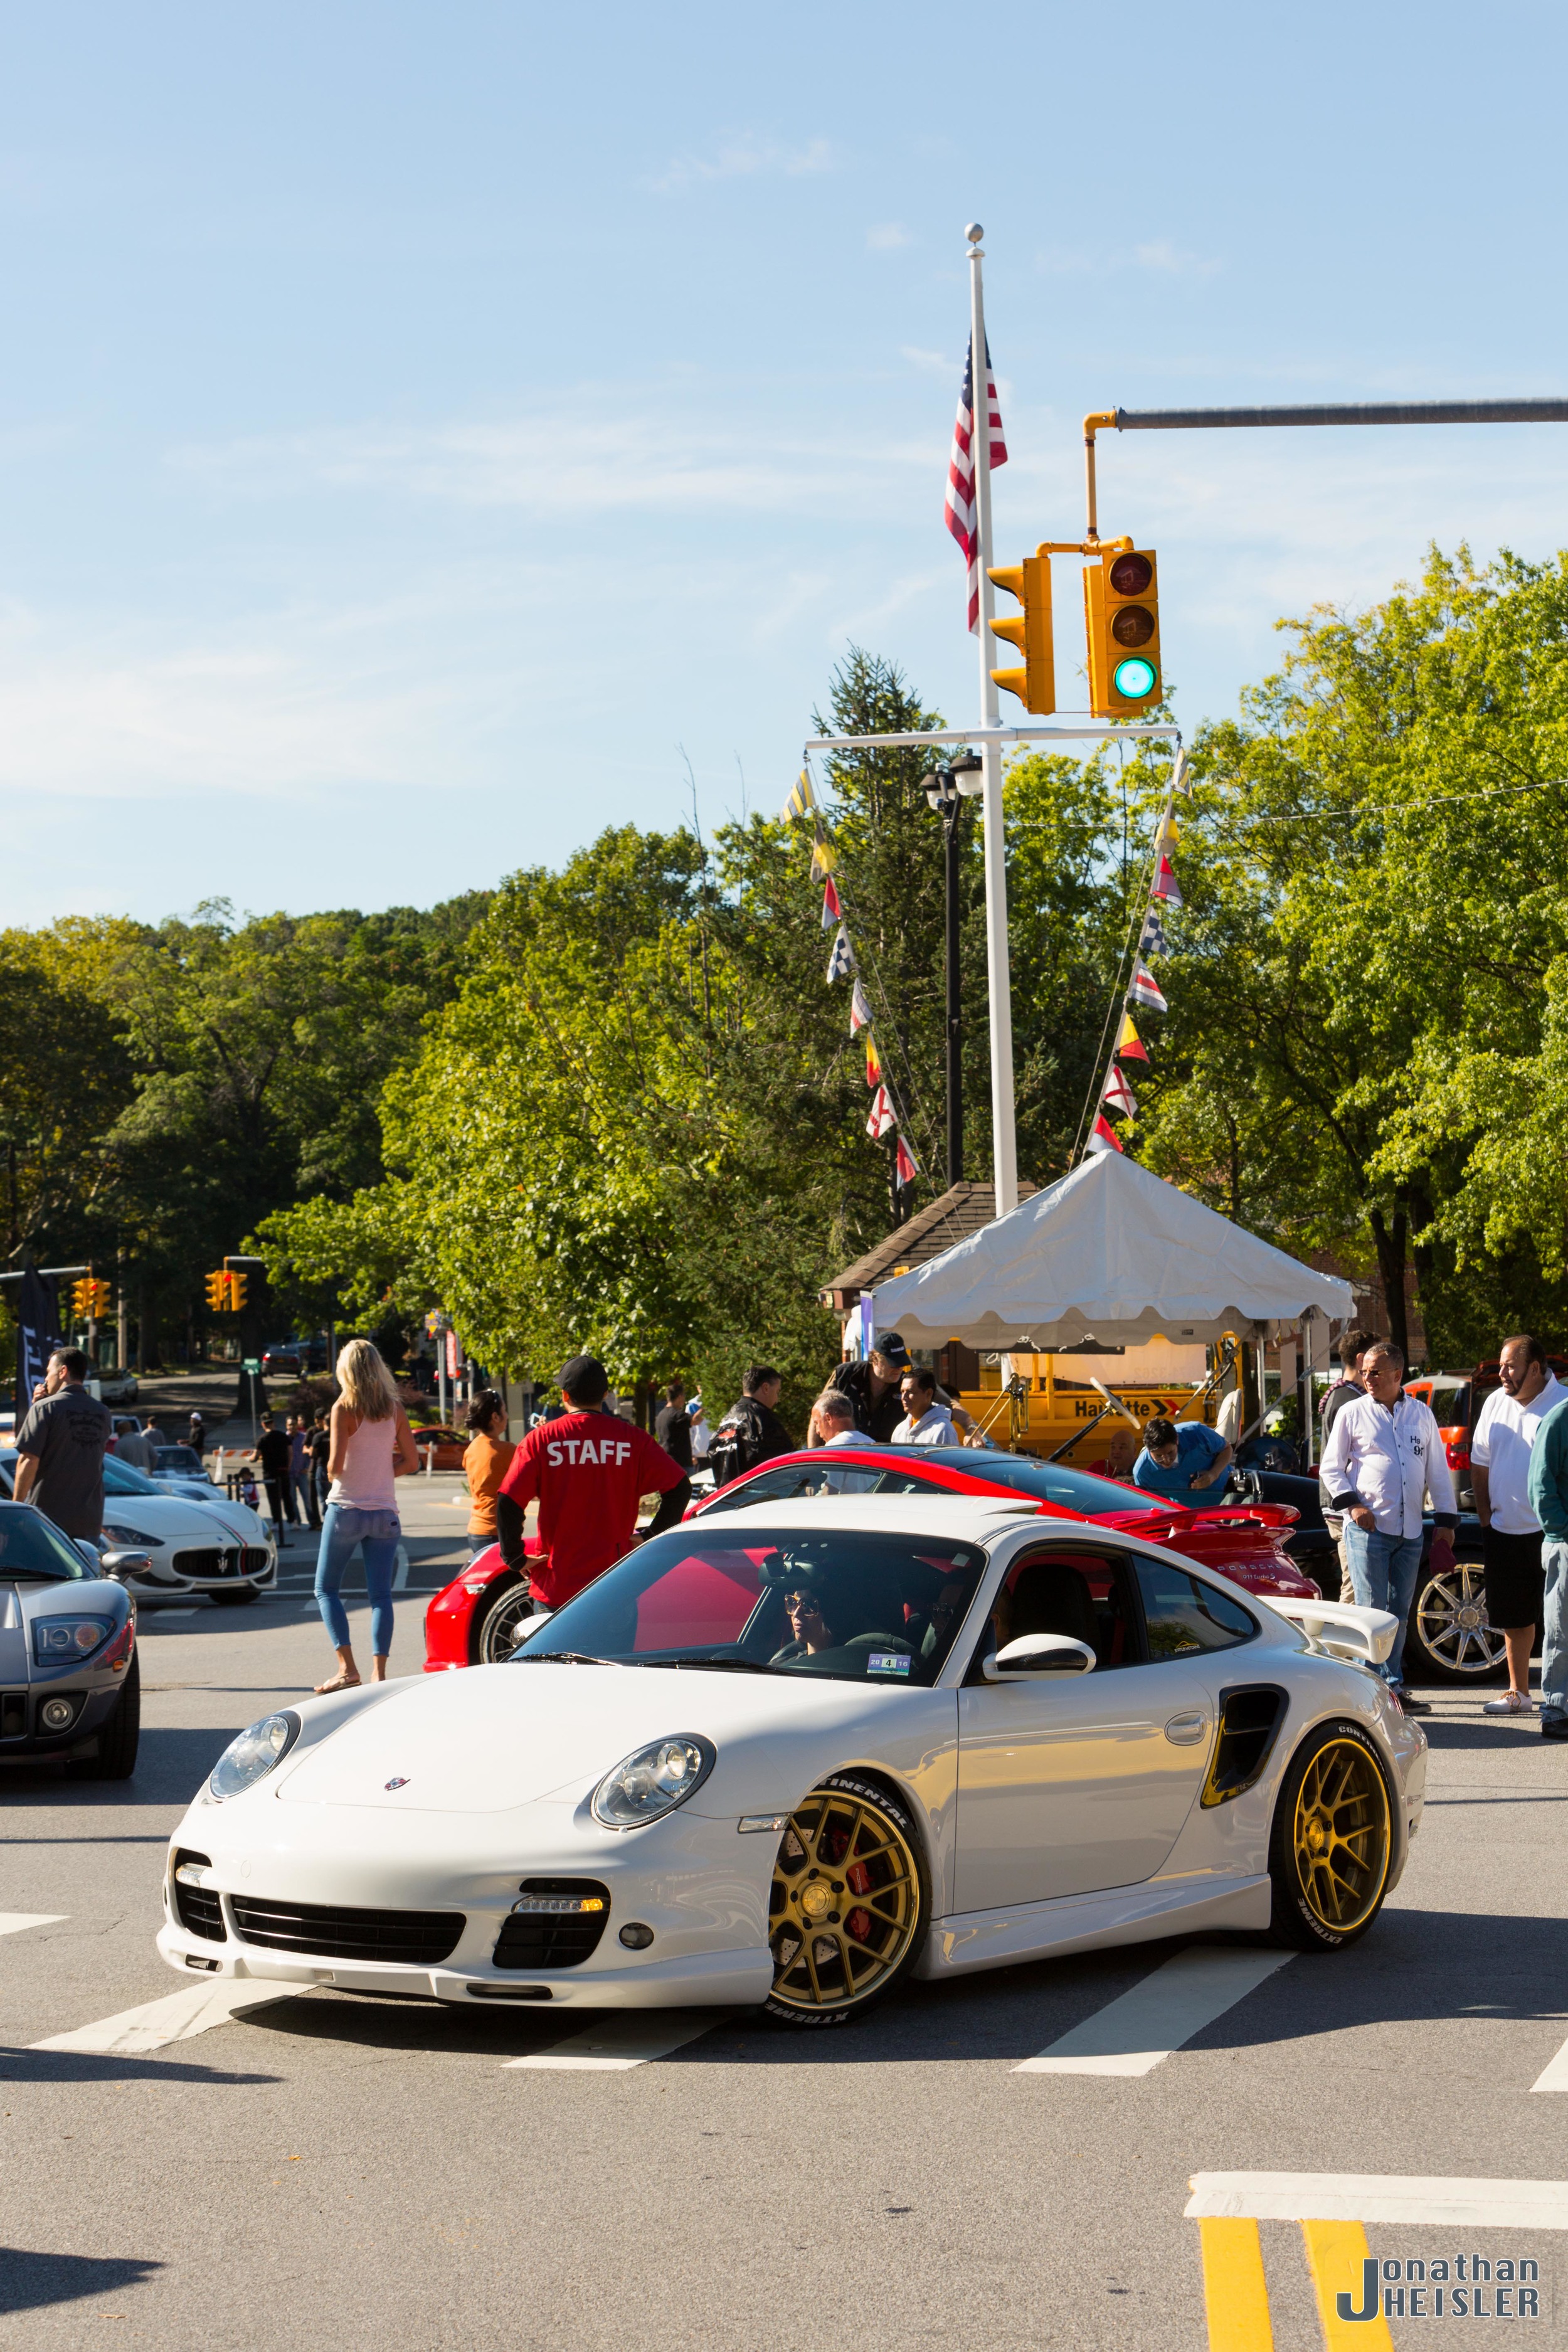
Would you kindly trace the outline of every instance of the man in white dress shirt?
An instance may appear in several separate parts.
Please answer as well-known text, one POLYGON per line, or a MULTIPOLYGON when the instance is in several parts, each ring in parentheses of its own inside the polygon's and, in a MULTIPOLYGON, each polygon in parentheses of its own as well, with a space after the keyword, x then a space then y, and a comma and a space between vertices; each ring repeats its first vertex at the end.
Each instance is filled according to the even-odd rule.
POLYGON ((1488 1622, 1503 1633, 1510 1672, 1509 1691, 1485 1706, 1488 1715, 1530 1715, 1535 1711, 1530 1695, 1530 1661, 1543 1607, 1542 1533, 1541 1521, 1530 1505, 1527 1486, 1531 1447, 1542 1419, 1568 1398, 1568 1391, 1550 1370, 1542 1343, 1530 1334, 1516 1334, 1504 1341, 1500 1357, 1500 1387, 1487 1399, 1474 1430, 1470 1449, 1477 1511, 1483 1528, 1488 1622))
POLYGON ((1320 1467, 1333 1508, 1344 1517, 1343 1538, 1358 1604, 1393 1612, 1399 1623, 1387 1661, 1378 1669, 1409 1711, 1427 1711, 1405 1692, 1401 1675, 1405 1631, 1423 1551, 1425 1496, 1431 1494, 1437 1531, 1450 1533, 1458 1521, 1453 1486, 1441 1433, 1428 1406, 1403 1392, 1404 1357, 1395 1343, 1380 1340, 1362 1359, 1364 1395, 1345 1404, 1335 1418, 1320 1467))

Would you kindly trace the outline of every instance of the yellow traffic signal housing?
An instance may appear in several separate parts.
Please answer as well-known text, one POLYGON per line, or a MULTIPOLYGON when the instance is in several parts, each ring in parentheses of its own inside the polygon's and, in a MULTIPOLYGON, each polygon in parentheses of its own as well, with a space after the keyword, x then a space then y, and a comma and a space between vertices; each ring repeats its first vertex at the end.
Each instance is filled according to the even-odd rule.
POLYGON ((71 1295, 73 1312, 79 1319, 89 1319, 93 1314, 93 1284, 89 1278, 82 1278, 74 1283, 71 1295))
POLYGON ((1100 564, 1088 563, 1083 572, 1091 709, 1100 718, 1138 717, 1156 707, 1164 694, 1159 635, 1157 565, 1153 551, 1107 551, 1100 564))
POLYGON ((107 1316, 111 1303, 111 1286, 106 1279, 89 1279, 87 1286, 89 1296, 89 1314, 95 1318, 107 1316))
POLYGON ((1016 566, 987 567, 990 580, 1019 600, 1022 614, 991 621, 992 633, 1017 647, 1025 656, 1022 668, 993 669, 991 674, 998 688, 1017 696, 1030 712, 1048 714, 1056 710, 1050 562, 1047 553, 1038 551, 1016 566))
POLYGON ((229 1295, 229 1303, 232 1310, 237 1313, 245 1308, 247 1297, 247 1277, 244 1273, 230 1272, 226 1276, 229 1295))
POLYGON ((221 1270, 207 1275, 205 1278, 205 1291, 208 1307, 215 1311, 225 1311, 227 1302, 227 1275, 221 1270))

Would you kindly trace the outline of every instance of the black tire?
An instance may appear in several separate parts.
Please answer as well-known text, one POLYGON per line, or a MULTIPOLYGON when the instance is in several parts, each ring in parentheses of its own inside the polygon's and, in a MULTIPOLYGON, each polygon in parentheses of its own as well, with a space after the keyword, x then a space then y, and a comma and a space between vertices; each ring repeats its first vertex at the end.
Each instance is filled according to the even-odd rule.
POLYGON ((534 1608, 527 1580, 521 1570, 507 1570, 486 1591, 471 1620, 469 1636, 470 1663, 476 1664, 501 1663, 509 1659, 534 1608))
POLYGON ((70 1759, 66 1768, 69 1777, 83 1780, 125 1780, 132 1776, 138 1754, 140 1726, 140 1682, 138 1655, 133 1652, 115 1710, 98 1734, 98 1752, 95 1756, 70 1759))
POLYGON ((1397 1795, 1374 1745, 1356 1723, 1342 1720, 1321 1726, 1302 1741, 1283 1776, 1275 1809, 1268 1856, 1273 1897, 1270 1940, 1294 1949, 1331 1951, 1356 1942, 1370 1928, 1384 1901, 1394 1850, 1397 1795))
POLYGON ((253 1587, 249 1588, 210 1591, 207 1597, 218 1607, 238 1607, 255 1602, 259 1597, 258 1591, 253 1587))
POLYGON ((768 2017, 795 2028, 836 2026, 860 2016, 892 1991, 916 1964, 927 1938, 931 1911, 929 1875, 921 1841, 907 1808, 880 1787, 847 1773, 830 1776, 795 1809, 781 1841, 771 1893, 769 1937, 775 1961, 774 1987, 763 2005, 768 2017), (821 1891, 824 1906, 820 1918, 806 1908, 805 1926, 796 1923, 809 1889, 821 1891), (847 1892, 853 1906, 826 1907, 847 1892))
POLYGON ((1438 1575, 1423 1560, 1407 1625, 1403 1661, 1404 1677, 1411 1683, 1464 1686, 1494 1684, 1508 1679, 1507 1655, 1501 1632, 1492 1627, 1487 1615, 1484 1567, 1477 1560, 1457 1560, 1451 1571, 1438 1575))

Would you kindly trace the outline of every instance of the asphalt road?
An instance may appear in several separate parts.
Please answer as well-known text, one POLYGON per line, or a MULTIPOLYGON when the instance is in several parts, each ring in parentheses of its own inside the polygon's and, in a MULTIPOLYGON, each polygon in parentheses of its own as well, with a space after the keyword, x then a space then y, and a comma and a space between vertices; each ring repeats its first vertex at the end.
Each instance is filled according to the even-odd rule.
MULTIPOLYGON (((1431 1720, 1431 1801, 1409 1871, 1370 1938, 1343 1956, 1291 1959, 1142 2074, 1016 2071, 1076 2029, 1116 2047, 1108 2005, 1146 1987, 1135 2046, 1155 2038, 1173 1943, 1000 1972, 958 1987, 914 1987, 855 2029, 792 2035, 752 2014, 653 2020, 684 2042, 639 2065, 520 2067, 507 2062, 625 2036, 625 2025, 307 1993, 137 2055, 36 2046, 182 1990, 153 1949, 164 1843, 191 1791, 237 1727, 304 1690, 330 1663, 322 1630, 297 1589, 247 1612, 143 1616, 145 1734, 135 1781, 100 1790, 34 1770, 2 1780, 5 1914, 42 1919, 1 1934, 0 2342, 276 2347, 719 2347, 732 2352, 895 2352, 927 2342, 971 2352, 1209 2346, 1198 2220, 1184 2218, 1194 2173, 1422 2176, 1529 2182, 1561 2179, 1568 2095, 1531 2090, 1568 2035, 1563 1852, 1568 1749, 1479 1714, 1480 1697, 1443 1698, 1431 1720)), ((1386 2260, 1528 2257, 1541 2264, 1542 2341, 1568 2326, 1568 2232, 1378 2219, 1376 2188, 1362 2194, 1372 2252, 1386 2260)), ((1302 2227, 1266 2219, 1258 2231, 1277 2347, 1322 2344, 1302 2227)), ((1217 2273, 1215 2344, 1253 2352, 1270 2338, 1233 2317, 1217 2273)), ((1448 2342, 1448 2318, 1393 2319, 1395 2345, 1448 2342)), ((403 1604, 395 1664, 418 1656, 418 1605, 403 1604)), ((1387 2343, 1372 2324, 1342 2330, 1333 2342, 1387 2343)), ((1361 2291, 1360 2265, 1346 2254, 1339 2284, 1361 2291)))

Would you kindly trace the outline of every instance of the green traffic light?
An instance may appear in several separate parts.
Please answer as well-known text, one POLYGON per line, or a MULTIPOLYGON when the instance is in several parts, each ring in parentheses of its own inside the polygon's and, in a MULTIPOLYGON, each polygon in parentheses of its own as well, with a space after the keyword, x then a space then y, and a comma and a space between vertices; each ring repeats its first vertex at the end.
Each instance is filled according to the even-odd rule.
POLYGON ((1126 699, 1144 699, 1154 691, 1157 682, 1157 671, 1149 661, 1141 657, 1132 657, 1119 663, 1113 674, 1113 684, 1116 691, 1126 699))

